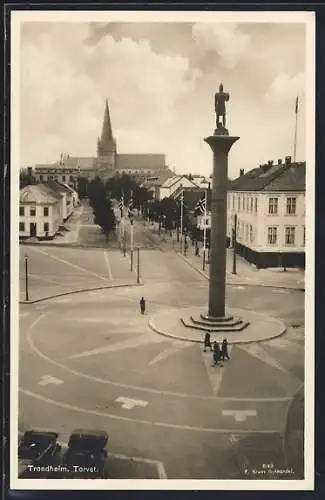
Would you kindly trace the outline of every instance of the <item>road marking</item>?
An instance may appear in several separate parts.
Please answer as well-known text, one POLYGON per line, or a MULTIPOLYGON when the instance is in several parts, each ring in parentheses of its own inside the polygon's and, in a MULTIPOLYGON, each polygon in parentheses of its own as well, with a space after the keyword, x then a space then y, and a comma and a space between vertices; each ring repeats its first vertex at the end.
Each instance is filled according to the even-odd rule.
POLYGON ((58 385, 62 384, 64 382, 61 380, 56 378, 49 375, 45 375, 43 376, 42 376, 40 381, 38 383, 39 385, 44 386, 51 384, 58 385))
MULTIPOLYGON (((266 398, 246 398, 226 397, 204 396, 190 394, 163 390, 112 381, 84 373, 69 367, 56 360, 51 359, 39 350, 34 343, 31 333, 35 327, 44 317, 49 315, 49 313, 45 312, 38 317, 29 327, 26 332, 26 340, 31 350, 41 358, 53 365, 59 368, 78 377, 87 379, 95 382, 125 389, 155 394, 188 399, 201 400, 227 401, 263 403, 271 403, 290 402, 293 398, 289 396, 266 398)), ((161 337, 162 340, 156 340, 159 341, 167 341, 161 337)), ((156 338, 160 337, 158 334, 156 338)))
POLYGON ((193 345, 189 342, 181 341, 177 341, 177 340, 172 343, 172 347, 169 348, 164 350, 152 359, 148 364, 148 366, 152 366, 152 365, 164 360, 183 349, 191 346, 193 345))
POLYGON ((107 266, 109 280, 113 280, 112 272, 110 263, 108 255, 108 252, 106 251, 104 251, 104 257, 106 264, 106 268, 107 266))
MULTIPOLYGON (((215 396, 218 394, 222 381, 225 372, 225 368, 227 361, 223 364, 223 367, 217 366, 212 366, 214 362, 213 357, 213 352, 209 351, 205 352, 200 348, 201 352, 205 365, 207 373, 210 383, 212 391, 215 396)), ((232 345, 228 345, 228 354, 230 355, 232 349, 232 345)))
MULTIPOLYGON (((174 424, 163 422, 155 422, 147 420, 137 419, 129 417, 106 413, 94 410, 83 408, 57 401, 51 399, 32 392, 33 391, 26 390, 20 387, 19 391, 26 396, 28 396, 48 404, 51 404, 58 407, 82 413, 84 413, 114 420, 119 420, 131 423, 137 423, 149 426, 182 430, 200 432, 222 434, 226 433, 233 434, 234 432, 234 428, 208 428, 191 426, 178 424, 174 424)), ((263 434, 265 435, 274 434, 278 435, 283 433, 283 429, 259 429, 255 430, 241 429, 236 429, 236 434, 263 434)))
POLYGON ((273 357, 269 355, 265 349, 260 345, 256 343, 257 344, 238 345, 238 347, 254 357, 262 361, 268 365, 281 371, 287 374, 290 374, 290 372, 280 365, 273 357))
POLYGON ((76 354, 62 359, 68 360, 80 358, 106 353, 120 351, 126 349, 134 348, 154 342, 163 342, 167 340, 162 337, 158 339, 152 336, 151 332, 149 332, 138 336, 134 338, 127 339, 112 345, 104 345, 95 349, 94 349, 76 354))
POLYGON ((121 408, 130 410, 137 406, 142 407, 146 407, 148 404, 148 402, 146 401, 129 398, 121 396, 122 397, 118 397, 115 401, 119 403, 121 403, 121 408))
POLYGON ((49 253, 42 250, 31 247, 31 250, 45 255, 51 258, 67 265, 85 273, 95 276, 98 278, 107 282, 107 278, 104 277, 94 272, 88 270, 84 268, 56 256, 49 254, 49 253))
POLYGON ((222 410, 222 415, 228 417, 232 417, 234 418, 236 422, 242 422, 246 421, 247 417, 257 417, 257 413, 256 410, 222 410))

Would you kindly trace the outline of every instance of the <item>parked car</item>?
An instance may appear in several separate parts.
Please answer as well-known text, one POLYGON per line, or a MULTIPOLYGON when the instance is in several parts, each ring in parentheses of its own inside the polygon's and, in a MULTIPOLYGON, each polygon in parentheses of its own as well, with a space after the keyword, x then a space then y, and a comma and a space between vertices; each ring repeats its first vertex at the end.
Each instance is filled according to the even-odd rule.
POLYGON ((68 444, 68 449, 63 457, 62 465, 66 467, 69 471, 69 477, 86 478, 101 478, 105 477, 105 467, 107 456, 106 446, 108 441, 108 434, 104 431, 92 431, 79 429, 72 432, 68 444))
POLYGON ((19 444, 18 449, 19 471, 19 477, 23 478, 30 477, 30 478, 37 477, 45 477, 33 468, 33 466, 42 467, 55 464, 58 456, 61 450, 61 446, 57 443, 58 433, 51 431, 46 431, 34 429, 25 432, 19 444))

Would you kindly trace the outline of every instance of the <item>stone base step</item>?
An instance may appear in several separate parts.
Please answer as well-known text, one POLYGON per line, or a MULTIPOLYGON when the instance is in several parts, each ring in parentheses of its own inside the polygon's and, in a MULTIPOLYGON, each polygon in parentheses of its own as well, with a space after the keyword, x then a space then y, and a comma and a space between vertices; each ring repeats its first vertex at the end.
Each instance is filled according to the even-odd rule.
POLYGON ((220 327, 224 327, 228 329, 232 327, 236 326, 242 323, 243 322, 239 317, 235 318, 233 316, 231 320, 226 319, 226 321, 222 319, 220 320, 215 320, 213 321, 201 319, 196 319, 192 316, 190 316, 190 320, 191 320, 193 324, 206 326, 207 328, 216 327, 216 328, 220 327))
POLYGON ((215 333, 218 332, 238 332, 242 331, 248 327, 250 323, 242 321, 242 320, 237 324, 233 326, 231 325, 221 324, 218 326, 214 326, 210 323, 206 324, 197 324, 192 322, 191 319, 187 319, 181 318, 180 320, 185 327, 188 328, 205 332, 215 333))

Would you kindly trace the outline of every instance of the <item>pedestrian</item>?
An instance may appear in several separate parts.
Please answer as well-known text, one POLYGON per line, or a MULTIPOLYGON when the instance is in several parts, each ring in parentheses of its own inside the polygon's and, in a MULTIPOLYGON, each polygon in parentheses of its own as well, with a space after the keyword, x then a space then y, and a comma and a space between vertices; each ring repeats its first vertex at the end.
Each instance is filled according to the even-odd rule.
POLYGON ((221 353, 219 344, 216 342, 214 342, 213 347, 213 353, 214 365, 212 366, 218 365, 218 363, 221 357, 221 353))
POLYGON ((222 350, 221 348, 222 355, 222 359, 225 360, 225 357, 228 361, 230 358, 228 352, 228 342, 226 338, 224 338, 222 344, 222 350))
POLYGON ((210 351, 213 351, 210 337, 210 333, 208 332, 207 332, 204 339, 204 352, 206 352, 206 349, 207 347, 210 348, 210 351))
POLYGON ((140 300, 140 308, 141 314, 144 314, 145 312, 145 300, 143 296, 140 300))

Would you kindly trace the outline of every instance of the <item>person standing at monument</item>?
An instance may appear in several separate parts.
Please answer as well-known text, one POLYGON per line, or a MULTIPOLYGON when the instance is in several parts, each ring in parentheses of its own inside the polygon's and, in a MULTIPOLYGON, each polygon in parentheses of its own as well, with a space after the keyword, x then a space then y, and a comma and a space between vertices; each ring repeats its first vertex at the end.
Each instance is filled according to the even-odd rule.
POLYGON ((218 363, 220 360, 221 356, 221 352, 219 344, 216 342, 214 342, 213 347, 213 354, 214 366, 218 365, 218 363))
POLYGON ((222 356, 222 359, 224 362, 225 358, 230 361, 230 358, 228 352, 228 342, 226 338, 224 338, 222 344, 221 352, 222 356))
POLYGON ((207 332, 204 339, 204 352, 206 352, 206 350, 207 347, 211 350, 209 351, 213 351, 210 337, 210 333, 208 332, 207 332))

